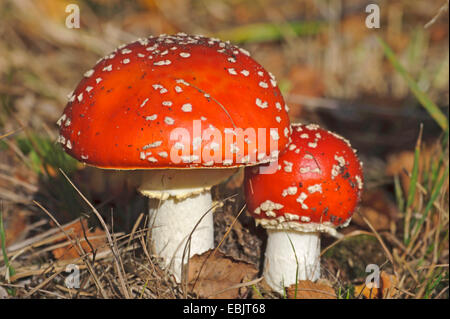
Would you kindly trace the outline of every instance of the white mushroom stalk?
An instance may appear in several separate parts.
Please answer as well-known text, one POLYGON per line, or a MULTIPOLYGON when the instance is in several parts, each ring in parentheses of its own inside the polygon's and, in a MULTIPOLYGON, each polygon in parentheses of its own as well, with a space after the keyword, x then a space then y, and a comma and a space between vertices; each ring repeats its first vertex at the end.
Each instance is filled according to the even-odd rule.
MULTIPOLYGON (((256 223, 261 225, 267 229, 268 238, 266 248, 263 274, 266 281, 271 288, 278 293, 283 294, 285 287, 289 287, 302 280, 316 281, 321 277, 320 256, 321 250, 320 239, 321 233, 327 233, 331 236, 338 238, 341 236, 331 222, 315 223, 307 223, 299 224, 293 214, 286 214, 282 223, 278 223, 277 220, 256 219, 256 223)), ((274 211, 268 210, 269 215, 274 214, 274 211)), ((302 220, 307 220, 304 216, 302 220)))
POLYGON ((302 232, 286 230, 279 230, 269 229, 264 265, 264 278, 271 288, 282 294, 285 287, 293 285, 300 280, 306 280, 315 281, 320 278, 320 236, 318 232, 302 232))
POLYGON ((182 281, 183 267, 193 255, 201 254, 213 248, 214 242, 213 213, 218 204, 213 202, 210 191, 211 187, 221 182, 235 173, 238 169, 198 169, 196 170, 158 170, 154 172, 142 172, 143 179, 140 188, 140 192, 149 198, 149 224, 151 236, 150 246, 152 251, 164 260, 164 266, 173 274, 177 281, 182 281))

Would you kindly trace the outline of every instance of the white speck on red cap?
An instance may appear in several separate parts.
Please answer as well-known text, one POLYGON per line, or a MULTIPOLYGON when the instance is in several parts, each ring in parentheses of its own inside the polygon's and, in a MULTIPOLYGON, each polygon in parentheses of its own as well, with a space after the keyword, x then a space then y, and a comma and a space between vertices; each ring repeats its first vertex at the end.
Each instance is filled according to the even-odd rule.
POLYGON ((88 78, 95 72, 93 71, 95 70, 91 69, 89 70, 84 73, 84 77, 88 78))
POLYGON ((170 117, 166 116, 164 120, 165 123, 169 125, 173 125, 174 123, 174 119, 170 117))
POLYGON ((181 106, 183 107, 181 108, 183 112, 191 112, 192 110, 192 105, 189 103, 187 103, 181 106))
POLYGON ((257 97, 255 102, 257 106, 264 109, 268 107, 268 105, 267 101, 264 101, 264 102, 260 99, 258 98, 257 97))

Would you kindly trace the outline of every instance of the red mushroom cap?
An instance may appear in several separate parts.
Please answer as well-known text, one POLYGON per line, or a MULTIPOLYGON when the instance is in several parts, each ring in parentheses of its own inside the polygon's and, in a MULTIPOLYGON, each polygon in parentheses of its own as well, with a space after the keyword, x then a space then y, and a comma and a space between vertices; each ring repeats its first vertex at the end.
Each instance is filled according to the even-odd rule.
POLYGON ((324 130, 313 124, 307 125, 298 125, 293 125, 292 141, 287 150, 279 159, 278 171, 273 174, 258 174, 258 169, 251 167, 246 168, 245 175, 245 189, 249 213, 266 228, 293 228, 302 231, 334 231, 334 227, 343 225, 349 221, 360 199, 363 186, 362 164, 357 157, 356 152, 346 140, 334 133, 324 130))
POLYGON ((140 40, 119 48, 99 61, 93 69, 88 71, 71 96, 62 116, 58 122, 60 129, 59 141, 70 155, 90 165, 105 168, 123 169, 156 168, 231 167, 262 163, 275 160, 288 144, 290 137, 290 125, 284 100, 272 75, 249 56, 248 52, 226 42, 206 37, 178 34, 174 36, 163 35, 140 40))

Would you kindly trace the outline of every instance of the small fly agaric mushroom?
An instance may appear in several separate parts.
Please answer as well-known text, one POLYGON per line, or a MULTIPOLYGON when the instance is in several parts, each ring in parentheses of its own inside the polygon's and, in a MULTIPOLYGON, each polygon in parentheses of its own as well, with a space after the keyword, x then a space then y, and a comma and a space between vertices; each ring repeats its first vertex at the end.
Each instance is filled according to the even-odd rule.
POLYGON ((279 159, 278 171, 274 174, 260 174, 253 168, 245 168, 245 192, 249 212, 268 232, 268 237, 264 267, 264 278, 272 289, 281 293, 284 288, 295 284, 297 280, 317 280, 320 276, 320 232, 326 232, 337 236, 336 226, 345 226, 349 223, 353 213, 360 200, 363 184, 362 165, 348 141, 334 133, 325 130, 314 124, 305 125, 293 124, 292 142, 287 150, 279 159))
POLYGON ((212 214, 203 215, 213 207, 210 188, 234 174, 239 167, 269 162, 277 159, 280 150, 284 150, 290 139, 291 130, 286 106, 273 76, 249 56, 247 51, 217 39, 180 34, 145 38, 121 47, 98 62, 85 76, 72 94, 62 116, 59 120, 60 130, 59 141, 68 153, 86 164, 106 169, 123 170, 136 170, 137 174, 129 174, 134 178, 141 177, 140 192, 150 198, 149 207, 152 244, 155 252, 165 259, 177 279, 181 278, 181 267, 191 255, 202 253, 214 247, 212 214), (182 262, 186 240, 190 237, 190 255, 182 262))

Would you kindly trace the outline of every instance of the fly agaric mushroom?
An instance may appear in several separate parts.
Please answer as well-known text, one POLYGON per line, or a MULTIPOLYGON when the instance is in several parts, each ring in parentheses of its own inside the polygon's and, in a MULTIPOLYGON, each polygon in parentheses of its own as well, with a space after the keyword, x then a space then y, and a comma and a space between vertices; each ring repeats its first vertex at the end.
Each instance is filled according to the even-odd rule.
POLYGON ((202 253, 214 247, 212 214, 203 215, 213 206, 210 189, 236 172, 239 167, 274 161, 290 141, 290 125, 285 104, 273 76, 248 55, 247 51, 217 39, 180 34, 142 39, 119 48, 99 61, 91 70, 87 71, 74 92, 69 97, 69 101, 59 121, 60 135, 58 140, 69 154, 86 164, 106 169, 121 170, 136 170, 129 176, 141 178, 139 191, 150 198, 149 208, 152 244, 155 252, 165 259, 178 281, 181 277, 181 267, 188 259, 182 260, 185 243, 194 229, 190 242, 190 256, 202 253))
POLYGON ((353 213, 360 200, 363 186, 362 164, 347 140, 314 124, 304 125, 293 125, 292 141, 287 150, 279 159, 278 171, 274 174, 260 174, 253 168, 245 168, 245 193, 249 212, 268 232, 268 238, 264 266, 264 278, 271 288, 281 293, 284 288, 295 284, 297 280, 317 280, 320 276, 320 232, 326 232, 336 236, 336 227, 345 226, 349 223, 353 213))

